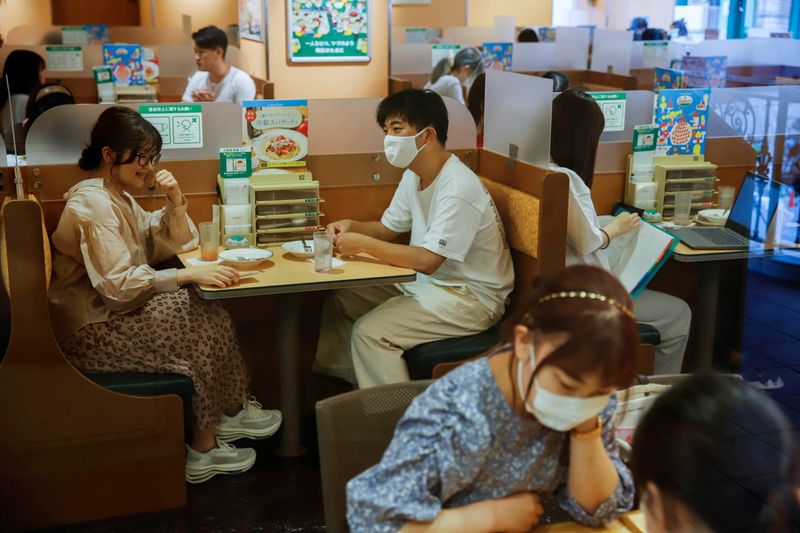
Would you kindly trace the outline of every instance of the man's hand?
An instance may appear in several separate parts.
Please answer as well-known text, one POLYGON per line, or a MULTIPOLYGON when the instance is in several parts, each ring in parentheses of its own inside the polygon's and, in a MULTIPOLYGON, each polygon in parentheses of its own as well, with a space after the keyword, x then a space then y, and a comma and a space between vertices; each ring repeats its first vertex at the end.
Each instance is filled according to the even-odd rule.
POLYGON ((369 237, 356 233, 341 233, 334 239, 335 246, 335 250, 343 256, 353 256, 365 251, 364 244, 369 237))
POLYGON ((326 230, 335 236, 337 236, 343 233, 348 233, 352 225, 352 220, 346 219, 334 222, 327 225, 326 230))
POLYGON ((211 102, 215 101, 215 95, 207 90, 196 90, 191 93, 192 98, 196 102, 211 102))

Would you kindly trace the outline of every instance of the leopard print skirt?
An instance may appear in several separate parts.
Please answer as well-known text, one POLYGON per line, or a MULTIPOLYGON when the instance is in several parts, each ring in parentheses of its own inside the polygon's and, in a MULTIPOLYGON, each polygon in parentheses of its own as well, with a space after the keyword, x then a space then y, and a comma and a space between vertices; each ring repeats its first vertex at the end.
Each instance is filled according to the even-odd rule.
POLYGON ((185 375, 193 381, 196 393, 193 400, 194 412, 199 429, 211 428, 218 423, 222 413, 236 406, 241 406, 248 396, 247 384, 248 380, 235 329, 229 314, 220 303, 201 300, 194 290, 181 289, 176 292, 157 294, 138 310, 125 314, 115 314, 109 321, 87 325, 82 328, 61 347, 74 365, 83 370, 95 372, 135 371, 153 373, 173 373, 185 375))

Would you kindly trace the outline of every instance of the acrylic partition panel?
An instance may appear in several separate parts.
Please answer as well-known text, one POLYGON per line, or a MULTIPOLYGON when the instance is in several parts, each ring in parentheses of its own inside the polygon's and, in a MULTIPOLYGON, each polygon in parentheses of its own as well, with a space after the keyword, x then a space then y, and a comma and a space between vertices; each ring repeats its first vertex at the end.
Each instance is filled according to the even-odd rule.
MULTIPOLYGON (((167 45, 160 45, 155 47, 159 57, 159 71, 161 76, 168 76, 172 77, 192 75, 197 69, 192 45, 188 44, 171 44, 167 45)), ((240 49, 229 44, 226 54, 226 61, 231 65, 247 72, 249 71, 245 58, 240 49)))
POLYGON ((432 70, 432 44, 407 44, 393 44, 391 47, 391 74, 411 74, 430 73, 432 70))
POLYGON ((752 65, 769 65, 800 66, 800 40, 796 39, 760 38, 748 38, 751 50, 752 65))
POLYGON ((692 50, 693 45, 671 41, 635 41, 632 46, 631 65, 631 69, 643 69, 659 67, 665 68, 669 68, 673 59, 680 59, 692 50))
MULTIPOLYGON (((62 164, 77 163, 83 149, 89 141, 91 131, 98 117, 109 106, 102 104, 84 104, 72 106, 60 106, 48 110, 36 120, 26 138, 26 154, 29 165, 46 164, 62 164)), ((203 148, 164 149, 162 161, 214 159, 218 158, 219 148, 240 146, 242 141, 242 114, 241 107, 232 103, 201 103, 203 109, 202 124, 203 148)), ((130 104, 125 106, 138 111, 141 104, 130 104)))
POLYGON ((443 41, 450 43, 464 43, 473 46, 480 46, 484 43, 489 42, 514 42, 516 37, 513 30, 510 33, 507 28, 491 26, 483 27, 454 27, 446 28, 443 33, 443 41))
POLYGON ((797 176, 800 165, 800 86, 770 86, 768 87, 750 87, 727 89, 713 89, 709 104, 710 110, 708 134, 709 138, 740 138, 752 148, 754 152, 760 154, 756 167, 762 164, 761 172, 775 178, 797 176))
POLYGON ((7 163, 7 156, 5 142, 1 134, 0 136, 0 166, 5 166, 7 163))
POLYGON ((4 42, 7 46, 20 45, 62 44, 61 26, 20 25, 13 28, 9 31, 4 42))
POLYGON ((556 35, 554 55, 556 68, 567 70, 586 70, 588 67, 590 32, 590 28, 558 27, 556 31, 556 35))
POLYGON ((552 80, 514 73, 493 70, 487 73, 484 124, 484 146, 489 150, 533 164, 544 165, 549 161, 550 133, 553 92, 552 80))
MULTIPOLYGON (((88 45, 81 47, 83 55, 83 69, 80 71, 56 71, 45 69, 45 76, 50 79, 69 78, 92 78, 92 66, 103 65, 102 47, 97 45, 88 45)), ((46 62, 47 56, 46 45, 13 45, 0 48, 0 71, 1 71, 9 54, 15 50, 30 50, 40 55, 46 62)))
POLYGON ((519 72, 530 72, 551 70, 557 68, 555 61, 555 43, 549 42, 538 42, 536 43, 514 43, 512 59, 512 71, 519 72))
MULTIPOLYGON (((368 153, 383 154, 383 132, 375 119, 377 107, 381 99, 377 98, 363 99, 322 99, 309 101, 309 155, 320 155, 368 153)), ((470 112, 461 103, 447 96, 444 100, 448 110, 449 123, 447 148, 452 150, 476 148, 476 128, 470 112)))
POLYGON ((594 41, 590 70, 617 74, 628 75, 630 71, 633 40, 633 33, 629 31, 603 28, 595 28, 594 41))
POLYGON ((126 43, 136 43, 148 46, 158 46, 168 44, 191 44, 191 39, 185 34, 181 28, 169 27, 129 26, 110 26, 109 31, 111 42, 126 43))
POLYGON ((600 143, 608 142, 632 141, 634 128, 639 125, 651 124, 653 119, 655 92, 647 91, 635 90, 637 91, 625 91, 626 98, 625 121, 625 128, 621 131, 604 132, 601 136, 600 143))
MULTIPOLYGON (((368 153, 383 153, 383 132, 376 122, 375 114, 380 98, 362 99, 322 99, 309 101, 309 155, 368 153)), ((36 120, 26 139, 28 165, 53 164, 73 164, 77 162, 98 117, 108 106, 100 103, 72 106, 60 106, 47 111, 36 120)), ((240 146, 242 142, 242 107, 232 103, 203 103, 203 148, 164 149, 162 161, 218 159, 219 148, 240 146)), ((463 105, 450 98, 445 98, 449 119, 449 126, 447 148, 452 149, 473 149, 476 145, 476 128, 471 115, 463 105)), ((139 103, 124 106, 139 111, 139 103)))

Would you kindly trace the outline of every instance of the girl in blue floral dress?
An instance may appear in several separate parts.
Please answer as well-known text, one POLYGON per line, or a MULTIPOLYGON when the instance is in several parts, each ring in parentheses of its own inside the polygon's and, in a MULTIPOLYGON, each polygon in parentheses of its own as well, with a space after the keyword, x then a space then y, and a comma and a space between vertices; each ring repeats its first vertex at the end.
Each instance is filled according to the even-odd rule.
POLYGON ((348 521, 353 532, 379 532, 456 531, 460 532, 527 531, 536 525, 543 510, 539 500, 550 496, 578 522, 597 527, 632 507, 635 492, 630 472, 617 455, 612 418, 617 403, 615 391, 630 386, 636 375, 638 338, 630 297, 622 285, 607 271, 593 266, 576 266, 538 279, 528 305, 506 323, 504 334, 505 344, 492 355, 464 365, 433 384, 413 402, 397 426, 395 435, 381 462, 350 481, 347 487, 348 521))

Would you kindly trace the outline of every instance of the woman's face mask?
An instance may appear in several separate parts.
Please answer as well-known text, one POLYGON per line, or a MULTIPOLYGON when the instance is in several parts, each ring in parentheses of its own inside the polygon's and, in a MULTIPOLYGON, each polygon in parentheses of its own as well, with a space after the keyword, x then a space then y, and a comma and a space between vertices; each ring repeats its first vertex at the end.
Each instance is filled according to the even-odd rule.
POLYGON ((428 145, 426 144, 417 149, 416 142, 416 138, 423 134, 427 128, 415 135, 409 136, 402 136, 386 135, 384 138, 384 151, 388 162, 392 165, 399 168, 405 168, 409 166, 420 152, 428 145))
MULTIPOLYGON (((541 424, 556 431, 565 432, 598 415, 608 403, 610 394, 587 397, 588 398, 556 394, 543 387, 537 378, 533 379, 536 391, 533 403, 526 398, 526 391, 523 385, 523 376, 524 362, 518 359, 517 374, 517 384, 520 397, 523 398, 526 411, 535 416, 541 424)), ((529 363, 532 375, 536 367, 534 348, 534 343, 530 342, 529 363)))

